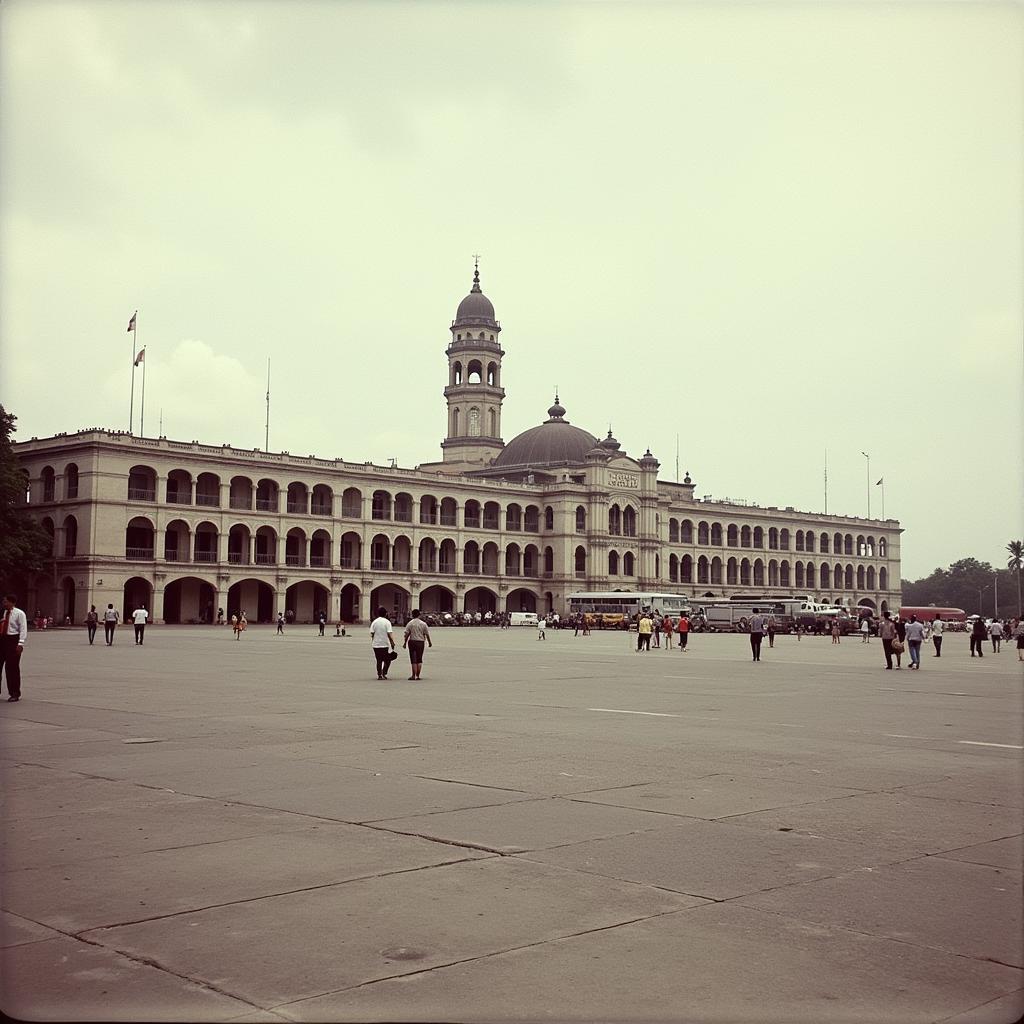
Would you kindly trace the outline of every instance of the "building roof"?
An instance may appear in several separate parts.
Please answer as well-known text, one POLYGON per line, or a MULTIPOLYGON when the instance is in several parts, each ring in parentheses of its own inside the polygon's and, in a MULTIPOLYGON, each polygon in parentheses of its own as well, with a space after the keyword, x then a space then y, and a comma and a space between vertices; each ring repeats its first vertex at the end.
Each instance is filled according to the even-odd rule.
POLYGON ((555 403, 548 411, 550 417, 543 423, 520 433, 508 443, 494 460, 493 466, 505 468, 551 464, 583 464, 587 452, 595 446, 597 439, 587 431, 573 425, 564 419, 565 410, 559 403, 556 394, 555 403))

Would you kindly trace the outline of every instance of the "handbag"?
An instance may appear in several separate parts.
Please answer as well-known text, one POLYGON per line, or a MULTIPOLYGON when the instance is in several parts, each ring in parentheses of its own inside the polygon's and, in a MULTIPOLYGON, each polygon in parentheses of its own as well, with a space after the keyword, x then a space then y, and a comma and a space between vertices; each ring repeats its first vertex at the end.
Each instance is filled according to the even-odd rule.
POLYGON ((399 657, 398 652, 393 649, 388 652, 389 662, 393 662, 395 660, 399 657))
POLYGON ((904 649, 904 643, 897 638, 895 638, 891 643, 891 648, 893 652, 898 654, 903 653, 904 649))

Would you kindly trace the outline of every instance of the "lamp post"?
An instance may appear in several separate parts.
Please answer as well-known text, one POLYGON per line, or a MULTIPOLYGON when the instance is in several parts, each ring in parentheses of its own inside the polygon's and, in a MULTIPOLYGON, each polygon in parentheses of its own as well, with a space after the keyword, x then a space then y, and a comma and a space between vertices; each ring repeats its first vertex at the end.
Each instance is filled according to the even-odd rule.
POLYGON ((861 453, 867 460, 866 469, 866 481, 867 485, 866 489, 867 497, 867 518, 871 519, 871 503, 870 498, 871 494, 870 489, 870 455, 862 450, 861 453))
POLYGON ((994 607, 993 618, 998 618, 998 570, 993 573, 994 577, 994 581, 993 585, 994 589, 994 607))

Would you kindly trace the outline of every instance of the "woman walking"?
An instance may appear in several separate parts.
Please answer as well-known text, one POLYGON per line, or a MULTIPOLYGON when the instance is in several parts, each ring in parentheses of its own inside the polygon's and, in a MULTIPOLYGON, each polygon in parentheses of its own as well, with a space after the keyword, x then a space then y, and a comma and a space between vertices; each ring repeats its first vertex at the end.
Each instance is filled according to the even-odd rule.
POLYGON ((89 645, 93 645, 94 640, 97 629, 99 618, 95 605, 92 605, 86 617, 86 622, 88 637, 88 641, 89 645))
POLYGON ((893 652, 896 657, 896 668, 901 669, 901 656, 906 644, 907 626, 902 619, 896 619, 895 624, 896 636, 900 644, 893 646, 893 652))

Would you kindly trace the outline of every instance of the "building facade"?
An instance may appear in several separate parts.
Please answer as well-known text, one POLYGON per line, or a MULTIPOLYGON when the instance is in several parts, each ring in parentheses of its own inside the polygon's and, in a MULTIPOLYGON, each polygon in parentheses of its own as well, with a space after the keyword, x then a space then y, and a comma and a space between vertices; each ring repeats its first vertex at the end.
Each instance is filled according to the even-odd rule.
POLYGON ((270 621, 283 610, 306 622, 324 611, 332 621, 366 622, 378 605, 401 615, 415 605, 425 611, 565 611, 569 593, 585 590, 648 590, 692 595, 793 594, 884 610, 899 604, 901 531, 897 521, 827 515, 694 497, 694 483, 658 480, 659 463, 650 451, 633 459, 610 434, 602 440, 570 422, 557 396, 544 421, 505 443, 501 437, 501 326, 480 286, 479 271, 449 328, 446 436, 440 461, 405 469, 153 438, 95 428, 17 443, 14 450, 26 475, 25 506, 54 538, 49 570, 15 583, 25 608, 80 623, 91 604, 127 612, 144 603, 156 622, 200 622, 245 609, 250 621, 270 621))

